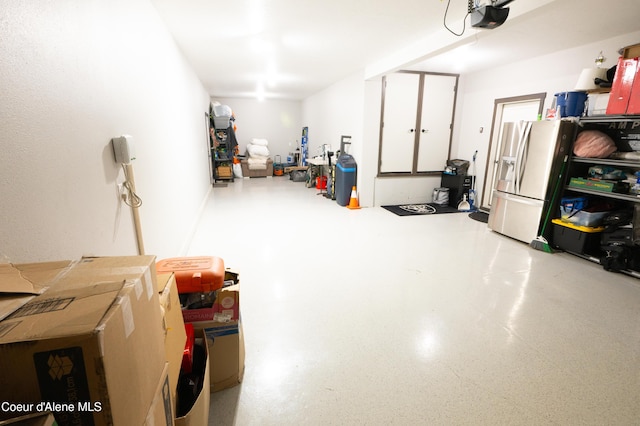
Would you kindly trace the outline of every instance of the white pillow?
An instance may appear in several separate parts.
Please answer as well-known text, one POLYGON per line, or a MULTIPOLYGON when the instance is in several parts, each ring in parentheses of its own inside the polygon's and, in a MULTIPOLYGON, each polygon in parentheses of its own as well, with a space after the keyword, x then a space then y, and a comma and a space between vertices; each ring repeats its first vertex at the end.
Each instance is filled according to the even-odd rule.
POLYGON ((250 156, 253 157, 269 157, 270 154, 268 148, 265 146, 250 144, 247 145, 247 150, 250 156))

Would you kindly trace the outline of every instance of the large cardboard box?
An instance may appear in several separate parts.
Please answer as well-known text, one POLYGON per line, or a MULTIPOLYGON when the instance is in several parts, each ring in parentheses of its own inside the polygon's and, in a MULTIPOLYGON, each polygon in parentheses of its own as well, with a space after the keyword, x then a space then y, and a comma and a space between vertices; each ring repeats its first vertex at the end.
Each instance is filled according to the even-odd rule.
MULTIPOLYGON (((49 287, 0 321, 0 401, 31 404, 32 411, 52 410, 59 425, 84 424, 143 424, 147 415, 165 365, 164 340, 159 300, 155 285, 154 255, 105 258, 84 258, 63 268, 52 268, 50 264, 21 266, 10 265, 36 288, 49 287), (47 278, 41 282, 37 278, 47 278)), ((0 418, 7 418, 13 414, 0 410, 0 418)))
POLYGON ((42 413, 35 413, 22 416, 8 420, 0 421, 0 426, 58 426, 53 415, 51 412, 44 412, 42 413))
POLYGON ((136 284, 135 291, 138 298, 143 292, 147 299, 153 299, 158 300, 156 283, 155 256, 126 256, 104 257, 85 257, 71 264, 64 273, 59 276, 55 284, 55 288, 70 288, 85 287, 89 284, 97 284, 117 280, 122 280, 136 284))
POLYGON ((67 271, 71 261, 61 261, 57 262, 38 263, 15 265, 6 263, 0 265, 0 320, 1 320, 32 299, 37 295, 42 293, 48 289, 51 284, 55 282, 60 275, 67 271))
POLYGON ((238 385, 242 380, 244 372, 244 362, 245 356, 244 339, 240 314, 240 298, 239 285, 225 288, 218 292, 215 304, 216 308, 213 319, 209 321, 193 322, 194 329, 204 331, 206 336, 210 362, 210 391, 214 392, 238 385))
POLYGON ((163 326, 165 334, 164 344, 165 346, 165 354, 169 371, 168 376, 173 399, 175 402, 175 394, 187 337, 186 334, 178 292, 174 273, 161 273, 157 275, 157 283, 163 317, 163 326))
POLYGON ((208 348, 205 342, 205 338, 204 334, 201 330, 198 335, 202 336, 196 340, 196 344, 201 345, 205 350, 206 355, 202 389, 191 409, 187 414, 176 418, 175 422, 176 426, 204 426, 208 425, 210 405, 210 355, 208 352, 208 348))

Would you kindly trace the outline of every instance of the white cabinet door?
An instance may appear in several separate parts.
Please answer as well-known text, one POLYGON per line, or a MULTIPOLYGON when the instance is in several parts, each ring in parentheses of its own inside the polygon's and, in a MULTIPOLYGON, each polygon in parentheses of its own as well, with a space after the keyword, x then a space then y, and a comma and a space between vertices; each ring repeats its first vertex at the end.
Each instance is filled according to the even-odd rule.
POLYGON ((416 174, 422 172, 442 172, 449 157, 451 130, 453 118, 453 111, 456 93, 457 75, 439 75, 420 72, 399 72, 390 74, 385 77, 384 99, 380 149, 380 173, 405 173, 416 174))
POLYGON ((418 92, 420 75, 407 73, 395 73, 386 76, 386 82, 384 104, 384 114, 382 126, 382 144, 380 156, 380 172, 411 172, 413 168, 413 160, 415 143, 416 117, 419 96, 418 92))
POLYGON ((449 157, 450 144, 456 81, 456 77, 441 75, 424 75, 424 87, 422 95, 422 107, 419 134, 417 172, 425 172, 442 171, 446 165, 446 161, 449 157))

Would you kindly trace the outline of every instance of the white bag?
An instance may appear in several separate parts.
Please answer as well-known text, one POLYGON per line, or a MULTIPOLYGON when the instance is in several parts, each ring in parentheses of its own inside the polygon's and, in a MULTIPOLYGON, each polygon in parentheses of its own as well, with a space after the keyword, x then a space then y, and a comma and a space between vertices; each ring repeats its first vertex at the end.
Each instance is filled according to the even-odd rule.
POLYGON ((233 165, 233 169, 234 177, 237 178, 243 178, 242 168, 240 163, 234 163, 233 165))

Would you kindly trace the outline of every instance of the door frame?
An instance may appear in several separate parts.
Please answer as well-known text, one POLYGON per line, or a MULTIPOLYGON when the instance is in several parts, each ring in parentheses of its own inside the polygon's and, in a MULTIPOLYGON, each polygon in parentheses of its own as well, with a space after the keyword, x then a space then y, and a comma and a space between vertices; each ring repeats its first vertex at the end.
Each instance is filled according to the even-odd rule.
POLYGON ((479 210, 486 212, 490 212, 490 207, 492 192, 492 181, 491 177, 495 174, 497 151, 500 147, 500 142, 498 139, 503 123, 503 110, 506 105, 538 100, 538 117, 542 116, 546 96, 546 92, 503 98, 494 99, 494 105, 490 135, 489 145, 487 151, 487 161, 485 166, 483 187, 481 201, 479 210))

